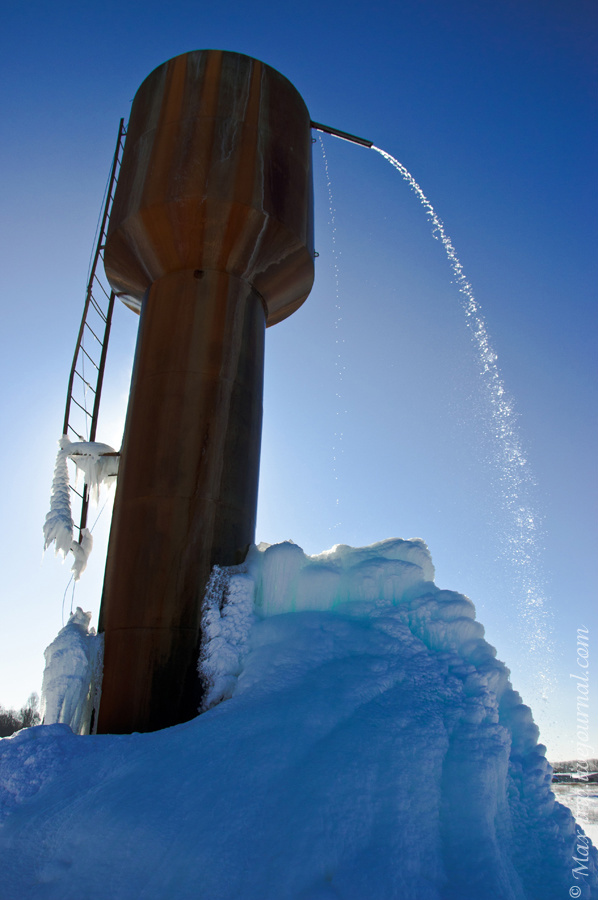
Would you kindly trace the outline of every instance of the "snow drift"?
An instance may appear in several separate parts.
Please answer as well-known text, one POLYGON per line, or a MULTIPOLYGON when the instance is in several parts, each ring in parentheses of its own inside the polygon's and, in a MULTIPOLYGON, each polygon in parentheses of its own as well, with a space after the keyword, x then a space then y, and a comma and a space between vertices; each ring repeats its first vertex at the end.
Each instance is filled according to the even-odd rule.
POLYGON ((550 788, 551 771, 530 712, 509 684, 508 671, 485 640, 469 599, 437 587, 424 543, 392 540, 361 549, 340 546, 313 558, 291 543, 252 550, 244 566, 215 571, 207 590, 200 672, 207 685, 206 710, 198 719, 165 731, 145 735, 77 737, 63 724, 32 728, 0 743, 0 798, 4 821, 0 835, 4 898, 90 898, 240 900, 545 900, 598 895, 597 855, 566 809, 556 802, 550 788))

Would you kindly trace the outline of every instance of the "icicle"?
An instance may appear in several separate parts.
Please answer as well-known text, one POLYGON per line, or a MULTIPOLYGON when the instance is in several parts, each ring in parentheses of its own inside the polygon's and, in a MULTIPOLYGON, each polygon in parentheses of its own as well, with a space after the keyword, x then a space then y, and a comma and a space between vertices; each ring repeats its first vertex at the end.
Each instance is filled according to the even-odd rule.
POLYGON ((59 441, 59 449, 56 460, 50 502, 50 510, 47 514, 43 528, 45 551, 54 541, 56 554, 62 552, 65 558, 71 547, 73 540, 73 523, 70 500, 69 477, 67 463, 70 444, 68 437, 64 436, 59 441))
POLYGON ((120 456, 111 446, 98 442, 73 442, 65 435, 60 439, 53 480, 49 511, 43 527, 44 539, 44 551, 54 542, 56 555, 61 551, 65 558, 69 551, 73 551, 74 559, 72 569, 74 580, 78 580, 85 569, 93 544, 91 532, 87 529, 82 529, 80 542, 73 541, 73 530, 74 526, 71 509, 69 477, 67 461, 70 458, 83 473, 91 498, 97 503, 99 496, 99 489, 102 484, 112 485, 116 480, 120 456))
POLYGON ((81 542, 73 541, 70 548, 74 556, 74 561, 71 569, 75 581, 78 581, 82 573, 86 568, 88 559, 93 546, 93 537, 89 529, 85 528, 81 532, 81 542))

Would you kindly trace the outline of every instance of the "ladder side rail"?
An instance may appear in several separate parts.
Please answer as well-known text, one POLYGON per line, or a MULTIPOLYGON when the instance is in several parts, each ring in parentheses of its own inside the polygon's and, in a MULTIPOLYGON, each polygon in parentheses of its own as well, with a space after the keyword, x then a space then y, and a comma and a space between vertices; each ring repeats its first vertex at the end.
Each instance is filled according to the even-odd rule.
POLYGON ((122 139, 125 132, 124 125, 124 118, 120 119, 118 135, 109 178, 107 193, 97 244, 88 281, 83 314, 76 344, 75 352, 69 378, 63 428, 63 434, 67 433, 69 420, 74 376, 86 322, 87 315, 92 296, 93 284, 98 262, 103 245, 106 227, 112 200, 112 191, 114 184, 118 162, 122 148, 122 139))
MULTIPOLYGON (((104 207, 95 250, 87 284, 85 303, 68 382, 66 406, 62 433, 68 435, 72 402, 81 408, 91 420, 90 424, 89 441, 95 441, 102 386, 115 297, 113 291, 109 295, 96 275, 96 270, 104 248, 108 220, 113 198, 114 187, 123 146, 123 138, 126 133, 123 117, 119 124, 118 135, 109 178, 104 207), (86 327, 102 347, 99 365, 94 364, 97 371, 93 410, 91 414, 73 397, 73 386, 80 353, 90 356, 82 345, 86 327), (105 324, 103 340, 96 335, 87 320, 91 304, 105 324), (94 280, 108 299, 108 306, 105 316, 93 294, 94 280)), ((81 530, 86 527, 89 499, 89 486, 84 482, 82 495, 75 491, 81 498, 81 512, 79 528, 79 543, 81 540, 81 530)))
MULTIPOLYGON (((113 313, 114 308, 115 296, 114 292, 111 292, 106 317, 106 329, 99 363, 96 386, 96 390, 90 428, 90 441, 95 441, 103 381, 113 313)), ((86 527, 89 502, 89 488, 85 482, 84 488, 79 529, 79 540, 81 540, 81 532, 86 527)))
POLYGON ((89 294, 87 294, 77 340, 68 382, 66 403, 62 434, 66 435, 68 431, 70 415, 71 403, 73 399, 72 394, 75 375, 81 344, 86 322, 87 313, 89 305, 89 294))
POLYGON ((95 441, 99 411, 100 402, 104 376, 105 366, 110 335, 112 319, 116 295, 112 292, 110 296, 106 319, 106 329, 98 368, 95 397, 90 428, 90 441, 95 441))
POLYGON ((113 197, 113 189, 116 176, 116 172, 122 147, 122 139, 124 132, 124 118, 121 118, 119 125, 119 131, 110 174, 109 179, 106 199, 95 252, 88 283, 88 292, 91 294, 96 270, 99 258, 104 246, 105 233, 113 197))

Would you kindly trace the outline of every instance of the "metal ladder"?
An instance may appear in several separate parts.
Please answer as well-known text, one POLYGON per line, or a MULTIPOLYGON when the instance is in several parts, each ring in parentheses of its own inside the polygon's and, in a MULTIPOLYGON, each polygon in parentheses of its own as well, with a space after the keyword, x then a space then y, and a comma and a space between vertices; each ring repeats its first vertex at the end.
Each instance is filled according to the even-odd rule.
MULTIPOLYGON (((76 441, 95 441, 104 374, 115 296, 108 284, 103 273, 98 272, 98 263, 102 260, 110 211, 120 168, 126 130, 121 118, 111 170, 106 190, 105 201, 87 284, 84 307, 69 377, 63 429, 62 434, 76 441)), ((81 542, 81 532, 86 526, 89 501, 89 486, 84 482, 81 493, 71 485, 71 491, 80 499, 79 540, 81 542)))

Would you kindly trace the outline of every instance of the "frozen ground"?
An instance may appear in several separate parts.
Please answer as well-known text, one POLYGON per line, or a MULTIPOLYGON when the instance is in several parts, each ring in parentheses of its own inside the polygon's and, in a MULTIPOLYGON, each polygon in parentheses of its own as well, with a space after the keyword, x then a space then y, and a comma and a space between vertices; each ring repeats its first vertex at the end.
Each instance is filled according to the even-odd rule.
MULTIPOLYGON (((126 736, 78 736, 62 723, 30 729, 0 743, 0 770, 2 897, 8 900, 104 900, 110 898, 233 900, 538 900, 598 896, 597 854, 551 792, 551 773, 531 715, 509 683, 507 670, 486 642, 469 599, 435 587, 428 551, 423 542, 392 540, 361 549, 339 547, 313 558, 291 543, 253 550, 245 566, 215 571, 207 595, 201 669, 209 685, 205 712, 191 722, 158 733, 126 736)), ((66 708, 50 691, 46 708, 66 708)), ((80 622, 77 640, 87 640, 80 622)))

